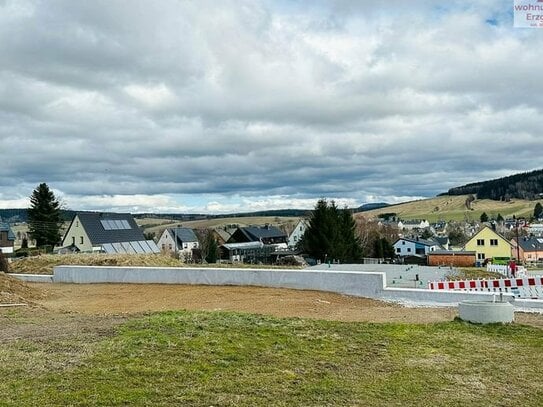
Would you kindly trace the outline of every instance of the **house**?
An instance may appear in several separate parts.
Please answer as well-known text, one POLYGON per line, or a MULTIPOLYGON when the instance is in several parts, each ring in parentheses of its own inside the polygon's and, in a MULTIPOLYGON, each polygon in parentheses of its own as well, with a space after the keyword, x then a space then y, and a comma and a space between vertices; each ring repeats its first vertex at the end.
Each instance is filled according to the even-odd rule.
POLYGON ((309 223, 306 219, 301 219, 297 224, 293 230, 288 237, 288 241, 287 244, 289 248, 294 248, 299 242, 302 238, 305 233, 306 229, 309 227, 309 223))
POLYGON ((405 238, 400 238, 393 244, 395 255, 400 257, 416 255, 420 255, 424 256, 433 251, 442 249, 438 242, 432 240, 428 240, 416 237, 412 238, 407 238, 403 237, 405 238))
POLYGON ((508 240, 488 226, 483 226, 464 246, 462 251, 472 251, 476 252, 476 258, 477 264, 482 264, 487 259, 509 259, 511 256, 511 244, 508 240))
POLYGON ((192 229, 183 227, 177 227, 173 228, 169 228, 165 229, 158 241, 158 247, 164 252, 172 252, 178 254, 179 257, 188 260, 193 258, 192 254, 194 250, 199 248, 199 242, 196 235, 192 229))
POLYGON ((399 221, 397 227, 398 225, 398 229, 411 231, 412 230, 420 230, 428 228, 431 224, 426 220, 405 220, 403 221, 399 221))
POLYGON ((220 255, 221 260, 226 260, 233 263, 239 262, 244 263, 267 263, 273 251, 273 247, 269 245, 265 245, 259 241, 249 241, 251 242, 229 243, 225 243, 219 247, 220 255))
POLYGON ((525 263, 534 263, 543 261, 543 238, 539 237, 520 237, 517 251, 517 244, 516 239, 511 239, 511 257, 519 260, 525 263))
POLYGON ((227 242, 220 247, 220 251, 221 259, 233 262, 256 263, 270 264, 273 260, 273 255, 278 249, 281 250, 287 249, 287 235, 282 231, 276 227, 267 225, 261 227, 257 226, 243 227, 238 227, 227 242))
POLYGON ((443 249, 448 250, 450 249, 450 241, 448 236, 434 236, 432 239, 436 241, 443 249))
POLYGON ((525 227, 526 232, 530 235, 541 236, 543 236, 543 223, 531 223, 525 227))
POLYGON ((267 225, 265 226, 260 226, 238 227, 227 242, 228 243, 258 242, 262 242, 265 245, 280 245, 286 248, 288 238, 286 234, 277 227, 267 225))
POLYGON ((215 240, 219 246, 227 242, 230 238, 232 234, 236 229, 222 228, 215 228, 217 229, 212 229, 212 231, 211 232, 215 240))
POLYGON ((0 251, 4 254, 9 254, 13 253, 14 249, 15 236, 8 223, 0 223, 0 251))
POLYGON ((109 213, 87 212, 80 212, 75 214, 66 233, 62 242, 62 247, 58 249, 59 253, 72 251, 89 252, 122 253, 159 253, 160 251, 153 240, 146 241, 143 234, 131 214, 125 213, 109 213))

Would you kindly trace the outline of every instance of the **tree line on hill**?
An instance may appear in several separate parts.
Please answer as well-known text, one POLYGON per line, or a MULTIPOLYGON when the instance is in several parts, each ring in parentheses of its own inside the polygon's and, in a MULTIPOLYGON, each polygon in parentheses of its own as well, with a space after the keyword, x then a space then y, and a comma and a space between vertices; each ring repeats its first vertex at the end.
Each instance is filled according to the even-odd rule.
POLYGON ((452 188, 444 195, 476 195, 478 199, 507 200, 514 198, 531 200, 541 197, 543 193, 543 170, 536 170, 529 172, 521 173, 492 180, 467 184, 463 186, 452 188))

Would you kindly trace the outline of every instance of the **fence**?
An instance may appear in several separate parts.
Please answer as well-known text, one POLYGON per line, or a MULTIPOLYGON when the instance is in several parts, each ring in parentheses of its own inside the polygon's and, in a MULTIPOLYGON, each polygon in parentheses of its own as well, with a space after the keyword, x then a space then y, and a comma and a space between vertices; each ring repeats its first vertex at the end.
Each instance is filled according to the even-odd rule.
POLYGON ((428 283, 428 289, 433 290, 469 291, 478 292, 505 293, 511 293, 520 298, 529 298, 536 299, 543 298, 543 276, 513 278, 482 280, 484 279, 474 280, 446 281, 437 281, 428 283))

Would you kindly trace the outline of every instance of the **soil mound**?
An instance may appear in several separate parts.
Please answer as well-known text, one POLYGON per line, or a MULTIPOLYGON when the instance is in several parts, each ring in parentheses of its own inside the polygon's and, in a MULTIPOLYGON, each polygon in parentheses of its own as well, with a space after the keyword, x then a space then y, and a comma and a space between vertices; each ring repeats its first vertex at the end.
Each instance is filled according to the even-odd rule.
POLYGON ((33 300, 43 298, 43 293, 39 290, 30 286, 24 282, 17 279, 2 272, 0 272, 0 304, 27 303, 25 304, 33 303, 33 300))

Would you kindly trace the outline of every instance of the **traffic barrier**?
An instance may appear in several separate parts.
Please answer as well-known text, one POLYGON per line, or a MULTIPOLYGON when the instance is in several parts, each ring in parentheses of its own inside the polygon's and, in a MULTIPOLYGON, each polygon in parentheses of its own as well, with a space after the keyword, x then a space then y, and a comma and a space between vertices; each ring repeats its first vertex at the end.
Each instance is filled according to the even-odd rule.
POLYGON ((440 281, 428 282, 428 289, 433 290, 471 291, 503 293, 511 293, 520 298, 543 298, 543 276, 525 277, 515 278, 495 279, 485 280, 487 279, 470 280, 448 281, 440 281))

